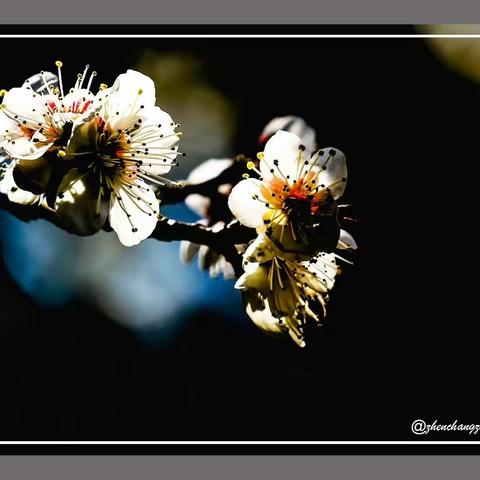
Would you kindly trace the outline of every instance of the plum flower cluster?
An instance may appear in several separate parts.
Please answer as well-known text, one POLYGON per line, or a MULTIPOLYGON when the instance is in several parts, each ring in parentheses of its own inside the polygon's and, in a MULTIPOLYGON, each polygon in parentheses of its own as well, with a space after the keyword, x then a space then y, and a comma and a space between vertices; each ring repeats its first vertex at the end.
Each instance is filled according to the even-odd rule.
POLYGON ((356 244, 352 236, 339 227, 337 199, 344 193, 347 180, 347 172, 345 156, 340 150, 333 148, 320 149, 313 153, 311 147, 295 134, 280 129, 267 142, 263 152, 258 154, 258 163, 249 161, 246 167, 257 176, 244 175, 244 179, 233 188, 228 200, 231 211, 240 222, 249 227, 256 229, 259 237, 245 250, 243 264, 244 272, 235 285, 242 291, 247 313, 256 325, 271 333, 288 333, 299 346, 305 346, 304 330, 309 321, 320 323, 326 314, 326 303, 339 269, 337 260, 348 261, 335 252, 339 249, 356 249, 356 244))
POLYGON ((8 195, 10 201, 26 204, 37 203, 55 211, 58 218, 66 230, 81 235, 91 235, 108 224, 116 232, 120 241, 126 246, 136 245, 150 235, 156 226, 159 214, 159 202, 151 185, 170 183, 164 177, 176 163, 180 133, 169 114, 156 105, 154 81, 141 73, 131 70, 118 76, 111 88, 101 83, 96 94, 92 93, 92 84, 97 74, 86 67, 70 90, 65 91, 62 76, 62 62, 56 61, 57 74, 42 72, 27 79, 22 86, 4 91, 0 114, 0 146, 1 152, 0 191, 8 195))
POLYGON ((326 315, 326 306, 342 262, 350 262, 339 252, 357 249, 355 239, 342 228, 339 200, 347 186, 346 156, 336 148, 316 148, 316 133, 302 118, 289 115, 272 119, 260 133, 259 142, 262 150, 254 161, 243 157, 210 159, 193 169, 185 183, 178 184, 164 177, 178 162, 179 125, 156 104, 155 85, 150 78, 132 69, 119 75, 111 87, 100 83, 95 94, 92 88, 97 75, 87 65, 69 90, 64 89, 62 62, 56 61, 57 73, 44 71, 31 76, 19 87, 1 91, 0 120, 0 192, 11 202, 48 210, 67 231, 80 235, 91 235, 102 229, 113 229, 124 246, 132 246, 151 236, 158 225, 166 240, 181 239, 180 256, 185 264, 197 257, 200 268, 209 271, 211 277, 238 278, 234 286, 241 291, 247 314, 257 326, 268 333, 288 335, 301 347, 305 346, 305 331, 309 323, 321 324, 326 315), (177 232, 172 231, 181 223, 160 216, 160 199, 168 204, 172 197, 182 201, 202 218, 195 224, 183 224, 177 232), (234 237, 222 236, 233 224, 234 237))
MULTIPOLYGON (((210 193, 210 197, 197 193, 189 195, 185 198, 186 205, 201 218, 198 223, 216 230, 220 230, 233 220, 234 216, 229 209, 227 200, 232 190, 234 182, 227 178, 225 182, 219 182, 215 190, 210 193)), ((182 241, 180 245, 180 257, 183 263, 188 264, 198 255, 198 266, 204 270, 208 270, 213 279, 222 273, 226 280, 234 277, 234 271, 232 266, 224 257, 205 245, 192 244, 188 241, 182 241)), ((264 146, 273 135, 279 130, 286 130, 300 137, 304 145, 313 151, 315 144, 316 135, 315 130, 306 123, 301 117, 289 115, 274 118, 267 123, 260 134, 258 141, 260 146, 264 146)), ((205 161, 191 171, 187 179, 188 184, 201 184, 223 176, 227 170, 234 169, 236 160, 232 158, 225 158, 219 159, 213 158, 205 161)), ((236 248, 244 251, 247 246, 239 243, 236 248)))

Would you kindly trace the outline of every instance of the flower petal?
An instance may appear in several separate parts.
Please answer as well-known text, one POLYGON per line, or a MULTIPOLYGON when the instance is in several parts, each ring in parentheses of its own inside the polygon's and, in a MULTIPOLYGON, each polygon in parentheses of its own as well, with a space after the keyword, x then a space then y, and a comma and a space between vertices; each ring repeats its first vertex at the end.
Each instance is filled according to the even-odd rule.
POLYGON ((224 256, 221 256, 218 263, 220 271, 223 273, 223 276, 225 280, 231 280, 235 278, 235 272, 233 266, 228 262, 224 256))
MULTIPOLYGON (((201 163, 191 171, 187 179, 188 182, 192 184, 197 184, 205 182, 218 176, 229 167, 233 165, 234 161, 228 157, 223 159, 209 159, 201 163)), ((191 194, 186 197, 185 200, 186 205, 193 211, 202 217, 206 217, 211 203, 210 198, 199 194, 191 194)), ((228 195, 232 188, 230 184, 223 184, 218 187, 218 191, 223 194, 228 195)))
POLYGON ((312 260, 303 264, 306 274, 304 278, 305 281, 314 291, 323 293, 333 288, 337 271, 337 267, 335 259, 335 254, 331 253, 325 253, 321 252, 317 257, 312 258, 312 260))
POLYGON ((338 199, 343 193, 345 189, 347 181, 347 168, 345 155, 339 149, 328 147, 318 151, 313 155, 311 163, 315 164, 315 168, 320 172, 317 181, 317 185, 323 185, 327 188, 329 188, 334 199, 338 199))
POLYGON ((24 133, 17 123, 10 118, 3 112, 0 111, 0 147, 3 147, 5 143, 11 140, 24 136, 24 133))
POLYGON ((339 237, 337 248, 342 249, 351 249, 355 250, 358 248, 356 242, 351 234, 342 229, 340 231, 340 239, 339 237))
MULTIPOLYGON (((80 115, 85 113, 89 108, 93 101, 94 96, 89 90, 83 89, 77 89, 70 93, 66 94, 64 98, 59 103, 62 105, 63 109, 72 114, 80 115)), ((72 121, 76 120, 75 115, 70 115, 72 121)))
POLYGON ((99 90, 92 100, 92 102, 82 116, 77 119, 77 122, 81 123, 91 121, 94 117, 96 112, 102 112, 104 118, 106 114, 106 104, 107 100, 114 92, 113 87, 112 87, 99 90))
POLYGON ((18 159, 35 159, 41 156, 51 145, 51 143, 44 144, 37 143, 40 132, 18 125, 19 122, 11 119, 4 112, 0 112, 0 147, 6 151, 10 157, 18 159))
MULTIPOLYGON (((34 204, 40 201, 40 197, 30 192, 20 189, 15 183, 13 175, 13 171, 15 167, 15 163, 7 159, 0 162, 0 193, 7 195, 10 202, 26 205, 34 204)), ((4 158, 4 154, 0 154, 0 158, 4 158)))
POLYGON ((256 195, 261 197, 260 189, 261 181, 254 179, 246 179, 239 182, 232 190, 228 199, 228 205, 234 216, 244 225, 248 227, 255 228, 259 227, 263 225, 263 215, 266 209, 265 204, 259 200, 252 198, 256 195))
POLYGON ((280 252, 271 241, 267 235, 261 234, 250 244, 243 254, 245 271, 249 271, 249 264, 256 262, 260 263, 264 263, 273 259, 273 257, 280 252))
POLYGON ((53 145, 53 142, 48 142, 39 146, 32 140, 27 137, 19 137, 3 145, 3 147, 8 154, 12 157, 16 159, 31 160, 35 160, 43 156, 46 151, 53 145))
POLYGON ((249 289, 255 290, 263 293, 268 291, 268 268, 260 264, 256 263, 249 263, 244 267, 245 273, 239 278, 235 284, 234 288, 242 290, 249 289))
POLYGON ((273 316, 267 300, 260 297, 257 292, 250 290, 245 290, 242 295, 245 306, 246 312, 256 326, 265 332, 271 334, 280 334, 285 333, 285 328, 280 324, 279 320, 273 316))
POLYGON ((287 131, 296 135, 301 139, 302 143, 306 148, 310 152, 314 151, 316 144, 316 133, 314 129, 307 124, 303 118, 291 115, 286 115, 288 116, 275 117, 265 126, 259 140, 262 144, 268 141, 271 137, 274 134, 279 130, 287 131))
POLYGON ((212 250, 209 246, 201 245, 198 252, 198 265, 200 270, 206 270, 208 269, 217 262, 220 256, 216 251, 212 250))
MULTIPOLYGON (((141 109, 135 120, 140 127, 130 134, 130 138, 131 142, 130 147, 132 151, 145 153, 141 170, 148 175, 163 175, 169 172, 178 154, 178 146, 179 136, 175 131, 176 125, 169 114, 158 107, 141 109)), ((133 123, 130 128, 134 127, 133 123)))
POLYGON ((200 245, 193 243, 189 241, 182 240, 180 243, 180 258, 183 264, 187 264, 191 263, 194 258, 197 254, 200 247, 200 245))
POLYGON ((44 120, 45 107, 41 96, 29 89, 25 88, 13 88, 6 93, 2 103, 4 106, 6 114, 19 124, 31 129, 36 130, 43 124, 44 120))
POLYGON ((210 198, 196 193, 188 195, 185 199, 185 204, 194 212, 198 215, 205 218, 208 214, 208 210, 211 204, 210 198))
POLYGON ((36 93, 41 94, 47 94, 51 92, 51 90, 57 88, 59 84, 57 75, 47 71, 35 74, 30 77, 23 83, 22 88, 29 89, 33 89, 36 93))
POLYGON ((221 159, 209 159, 201 163, 192 170, 189 175, 187 179, 189 183, 196 184, 205 182, 214 178, 221 174, 226 169, 233 165, 234 161, 229 158, 223 158, 221 159))
POLYGON ((124 184, 118 184, 111 197, 109 218, 110 224, 117 234, 121 243, 126 246, 138 245, 141 241, 149 237, 155 228, 157 222, 159 210, 159 203, 153 191, 146 183, 139 179, 129 187, 124 184))
POLYGON ((109 120, 112 130, 123 129, 128 127, 133 124, 140 111, 144 108, 152 108, 155 104, 155 87, 153 81, 147 76, 133 70, 128 70, 127 72, 118 76, 107 99, 104 103, 106 111, 106 116, 109 120))
POLYGON ((274 176, 280 178, 292 180, 297 178, 301 166, 305 160, 309 160, 311 155, 311 151, 307 149, 300 138, 292 133, 280 130, 276 132, 266 144, 263 154, 263 159, 260 160, 260 170, 264 178, 268 180, 274 176))
MULTIPOLYGON (((289 328, 288 331, 290 337, 299 347, 304 348, 306 345, 306 343, 303 336, 300 332, 297 333, 293 328, 289 328)), ((291 323, 289 326, 291 327, 291 323)))

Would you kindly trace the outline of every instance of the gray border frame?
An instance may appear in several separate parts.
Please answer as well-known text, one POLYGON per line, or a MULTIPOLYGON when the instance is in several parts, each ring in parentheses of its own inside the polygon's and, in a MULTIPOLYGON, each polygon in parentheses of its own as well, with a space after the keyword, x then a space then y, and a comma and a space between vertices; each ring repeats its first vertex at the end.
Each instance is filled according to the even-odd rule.
POLYGON ((445 23, 473 23, 480 22, 480 4, 475 0, 458 0, 451 2, 428 0, 323 0, 319 1, 303 0, 276 2, 272 0, 245 0, 239 1, 209 0, 167 1, 138 0, 131 2, 124 0, 98 2, 94 0, 79 0, 67 3, 62 0, 43 0, 40 4, 32 0, 23 0, 19 2, 9 2, 3 5, 0 23, 7 24, 167 24, 336 24, 422 24, 445 23))
POLYGON ((44 479, 57 480, 113 479, 118 480, 168 479, 169 480, 200 479, 244 480, 248 478, 273 478, 277 480, 306 479, 344 479, 369 480, 376 479, 403 480, 407 478, 433 478, 437 480, 457 480, 478 478, 480 457, 447 456, 417 456, 411 457, 391 456, 218 456, 83 456, 20 456, 0 457, 0 477, 10 480, 44 479))
MULTIPOLYGON (((200 23, 217 24, 344 24, 368 23, 375 24, 480 23, 480 2, 473 0, 459 0, 455 2, 441 3, 434 0, 356 0, 324 0, 320 3, 307 0, 271 5, 268 0, 244 0, 240 2, 228 2, 220 0, 207 0, 192 2, 189 6, 182 2, 152 2, 152 0, 120 1, 113 5, 93 0, 81 0, 67 5, 61 0, 44 0, 41 5, 31 0, 24 0, 3 6, 0 24, 114 24, 196 24, 200 23)), ((5 456, 0 458, 0 477, 12 480, 33 478, 54 480, 68 478, 72 480, 89 478, 142 479, 166 478, 170 480, 190 478, 200 479, 205 478, 235 479, 271 477, 280 480, 284 478, 323 478, 388 479, 421 478, 449 479, 478 478, 480 457, 436 456, 394 457, 390 456, 346 456, 300 457, 258 456, 254 457, 206 456, 122 457, 100 456, 91 457, 51 456, 5 456)))

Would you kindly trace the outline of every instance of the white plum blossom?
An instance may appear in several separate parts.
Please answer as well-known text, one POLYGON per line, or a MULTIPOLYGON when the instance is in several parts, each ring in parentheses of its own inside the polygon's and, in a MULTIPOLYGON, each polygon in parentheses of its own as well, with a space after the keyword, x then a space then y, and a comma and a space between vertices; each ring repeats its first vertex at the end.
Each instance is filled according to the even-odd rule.
POLYGON ((108 213, 109 224, 116 232, 122 244, 126 246, 136 245, 152 233, 157 223, 159 212, 159 202, 149 183, 164 184, 170 182, 161 176, 171 171, 178 153, 177 143, 181 133, 175 131, 176 125, 168 114, 155 104, 155 87, 152 80, 139 72, 130 70, 119 76, 111 88, 100 91, 92 101, 92 105, 77 122, 65 152, 65 160, 74 162, 75 167, 60 186, 56 204, 57 213, 67 218, 66 222, 75 225, 77 212, 72 207, 76 202, 88 204, 90 219, 96 216, 100 223, 108 213), (88 201, 82 202, 82 197, 88 197, 88 201))
POLYGON ((243 254, 244 273, 235 284, 241 290, 247 314, 258 327, 269 334, 287 334, 301 347, 305 346, 304 327, 310 321, 319 324, 326 315, 326 304, 338 272, 337 260, 348 261, 336 254, 334 250, 353 250, 358 247, 352 235, 341 228, 337 217, 337 199, 343 194, 347 179, 345 156, 338 149, 330 148, 319 150, 312 155, 314 138, 306 142, 293 133, 280 130, 273 134, 271 129, 286 123, 284 117, 273 120, 263 135, 272 135, 266 143, 264 151, 258 155, 259 163, 249 162, 246 167, 258 174, 258 178, 247 177, 234 187, 229 198, 229 207, 237 219, 248 227, 255 228, 259 235, 243 254))
POLYGON ((304 327, 310 319, 319 324, 326 314, 326 303, 328 299, 328 293, 334 285, 338 269, 336 259, 340 257, 334 253, 319 252, 316 256, 310 257, 296 253, 287 253, 282 250, 265 235, 261 234, 248 248, 243 257, 244 274, 239 278, 235 286, 242 291, 247 313, 257 326, 269 333, 287 333, 301 347, 305 346, 304 327))
MULTIPOLYGON (((51 208, 67 231, 82 235, 90 235, 102 228, 113 228, 123 246, 137 245, 152 234, 160 217, 160 202, 153 186, 174 184, 164 177, 178 162, 178 144, 181 133, 169 114, 156 105, 155 85, 149 77, 132 69, 118 76, 112 87, 102 84, 95 95, 90 89, 97 72, 89 73, 89 66, 79 75, 73 88, 64 92, 61 61, 56 61, 58 73, 42 72, 29 78, 21 87, 2 92, 3 98, 0 114, 0 191, 12 202, 51 208)), ((232 158, 209 159, 193 170, 187 180, 189 185, 200 185, 196 193, 187 196, 184 203, 201 217, 197 223, 217 234, 236 217, 234 234, 244 245, 231 241, 242 256, 243 273, 234 285, 242 294, 247 314, 258 327, 268 333, 289 335, 299 347, 305 347, 305 326, 311 323, 320 324, 326 315, 326 304, 340 270, 336 261, 350 262, 336 254, 335 250, 356 250, 355 238, 340 227, 337 201, 344 192, 347 181, 346 156, 336 148, 316 149, 316 132, 300 117, 289 115, 275 118, 265 126, 259 140, 265 149, 258 154, 258 162, 249 160, 246 167, 257 176, 246 173, 238 184, 233 187, 231 178, 239 172, 233 167, 236 162, 232 158), (256 230, 257 238, 248 245, 256 230)), ((209 246, 182 241, 180 245, 180 258, 187 264, 197 257, 200 268, 209 271, 211 277, 234 278, 236 272, 227 259, 209 246)))
MULTIPOLYGON (((216 229, 220 229, 234 219, 232 212, 224 210, 223 197, 227 198, 234 186, 230 183, 221 183, 216 187, 216 191, 209 192, 208 196, 200 193, 189 194, 185 199, 185 204, 202 218, 197 223, 216 229), (211 201, 212 194, 216 201, 211 201)), ((185 264, 190 263, 197 255, 200 268, 209 270, 210 276, 215 277, 222 273, 226 279, 234 277, 233 267, 226 261, 224 257, 215 253, 210 247, 197 245, 187 241, 182 241, 180 247, 180 257, 185 264)), ((274 118, 266 124, 259 138, 259 142, 262 146, 279 130, 289 131, 302 138, 302 142, 312 151, 315 147, 315 130, 306 123, 301 117, 289 115, 274 118)), ((219 176, 228 168, 235 164, 235 160, 231 158, 225 158, 217 159, 207 159, 191 171, 187 179, 189 185, 201 184, 219 176)), ((242 245, 240 250, 244 251, 248 245, 242 245)))
POLYGON ((111 89, 102 83, 96 96, 90 90, 96 71, 88 76, 89 66, 79 75, 73 88, 64 92, 61 61, 57 61, 58 76, 46 71, 32 76, 21 86, 4 93, 0 116, 0 147, 16 162, 8 170, 7 179, 15 172, 15 180, 21 180, 19 186, 36 194, 44 192, 49 205, 55 209, 60 220, 68 231, 87 236, 103 227, 107 219, 123 244, 129 246, 137 244, 151 234, 155 227, 159 213, 159 203, 150 184, 173 183, 161 177, 171 169, 178 154, 176 145, 181 134, 174 131, 177 126, 168 114, 155 105, 155 87, 152 80, 141 73, 131 70, 118 76, 111 89))
POLYGON ((21 87, 13 88, 5 93, 1 106, 0 119, 0 146, 12 157, 16 159, 37 159, 48 151, 61 151, 60 143, 62 139, 68 140, 73 123, 89 108, 94 97, 90 90, 91 83, 97 72, 92 72, 87 80, 89 66, 86 67, 83 73, 78 75, 75 85, 65 95, 61 71, 62 62, 57 61, 58 77, 50 72, 42 72, 29 78, 21 87))
MULTIPOLYGON (((225 258, 206 245, 199 245, 185 240, 180 242, 180 257, 183 263, 188 264, 197 256, 200 269, 209 271, 210 277, 215 278, 222 274, 226 280, 234 278, 234 270, 232 266, 225 258)), ((185 199, 185 204, 202 218, 197 223, 210 227, 215 231, 221 230, 225 225, 228 219, 224 218, 224 212, 219 203, 222 197, 227 197, 233 187, 229 182, 218 186, 216 192, 219 196, 214 203, 210 197, 196 193, 188 195, 185 199), (221 210, 218 214, 216 210, 221 210)), ((220 159, 209 159, 201 163, 191 171, 187 179, 187 184, 200 184, 216 177, 234 164, 234 160, 229 158, 222 158, 220 159)))
POLYGON ((229 197, 229 207, 236 218, 247 227, 256 228, 258 233, 265 232, 271 234, 281 244, 289 244, 293 248, 308 244, 308 235, 304 234, 303 227, 308 228, 312 232, 317 232, 326 224, 327 218, 332 228, 328 228, 335 233, 331 242, 333 249, 338 241, 339 229, 337 219, 336 201, 344 192, 347 180, 347 168, 344 154, 339 149, 327 148, 319 150, 312 155, 310 148, 304 145, 299 137, 292 133, 284 131, 277 131, 266 144, 263 152, 258 154, 259 162, 258 169, 252 161, 246 167, 258 174, 258 178, 245 178, 234 187, 229 197))

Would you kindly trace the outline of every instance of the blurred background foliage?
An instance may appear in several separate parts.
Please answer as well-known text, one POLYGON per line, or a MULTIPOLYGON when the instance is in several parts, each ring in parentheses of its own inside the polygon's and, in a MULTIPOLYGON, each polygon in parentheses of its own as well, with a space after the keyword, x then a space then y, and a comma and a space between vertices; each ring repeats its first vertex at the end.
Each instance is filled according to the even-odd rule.
POLYGON ((419 33, 438 35, 457 35, 457 38, 437 37, 428 38, 427 42, 430 46, 434 55, 449 68, 455 72, 477 83, 480 83, 480 44, 479 39, 471 36, 480 34, 480 25, 470 24, 438 24, 418 27, 419 33), (460 36, 465 34, 465 38, 460 36))
POLYGON ((205 63, 197 56, 180 52, 159 53, 149 49, 144 52, 135 67, 152 78, 157 88, 157 103, 181 123, 180 131, 185 133, 181 143, 181 151, 187 152, 187 156, 181 163, 179 167, 172 172, 173 178, 186 178, 194 166, 208 158, 219 158, 234 154, 232 147, 235 133, 238 127, 237 110, 233 102, 214 85, 209 82, 205 69, 205 63))

